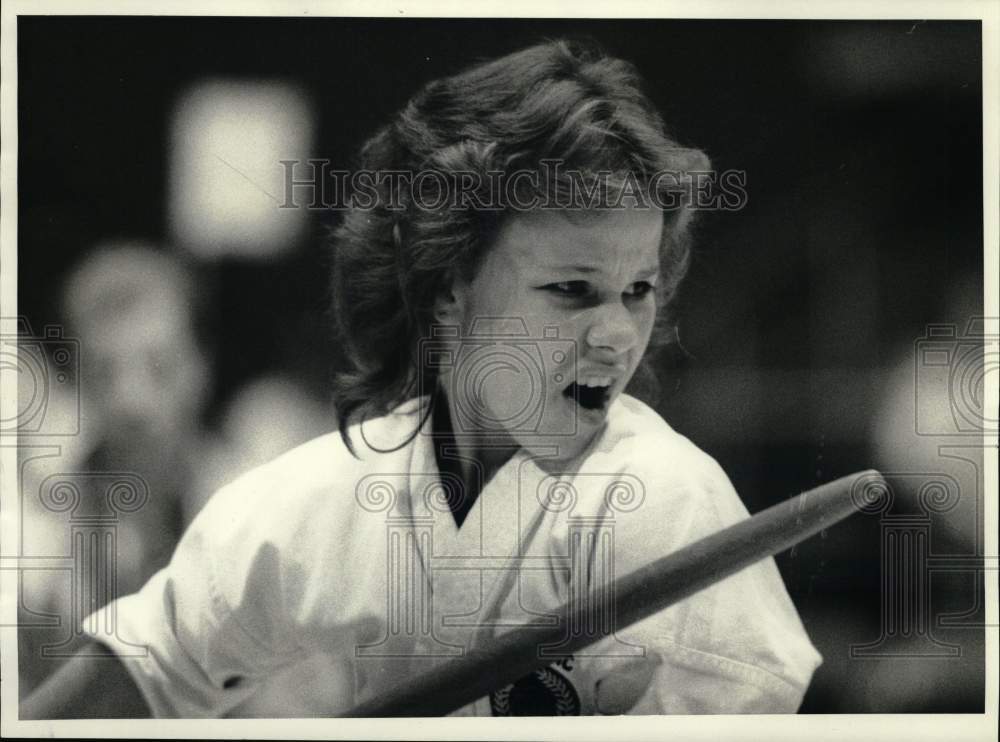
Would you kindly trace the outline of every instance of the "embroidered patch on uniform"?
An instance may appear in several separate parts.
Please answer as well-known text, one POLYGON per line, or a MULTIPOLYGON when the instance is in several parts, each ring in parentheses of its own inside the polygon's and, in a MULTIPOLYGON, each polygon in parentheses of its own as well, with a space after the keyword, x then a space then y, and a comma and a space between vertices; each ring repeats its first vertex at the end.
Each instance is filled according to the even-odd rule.
POLYGON ((581 706, 578 694, 570 681, 563 675, 551 668, 546 667, 538 670, 495 692, 490 695, 491 711, 494 716, 551 716, 580 715, 581 706))

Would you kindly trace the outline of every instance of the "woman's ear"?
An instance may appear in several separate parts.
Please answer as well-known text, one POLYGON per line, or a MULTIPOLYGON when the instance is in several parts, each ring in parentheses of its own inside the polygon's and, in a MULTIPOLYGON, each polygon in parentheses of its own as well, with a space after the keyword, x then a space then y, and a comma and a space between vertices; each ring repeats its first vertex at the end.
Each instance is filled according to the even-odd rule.
POLYGON ((439 293, 435 301, 434 310, 435 321, 441 324, 454 325, 461 325, 466 315, 466 310, 468 302, 468 286, 466 282, 456 278, 450 278, 439 293))

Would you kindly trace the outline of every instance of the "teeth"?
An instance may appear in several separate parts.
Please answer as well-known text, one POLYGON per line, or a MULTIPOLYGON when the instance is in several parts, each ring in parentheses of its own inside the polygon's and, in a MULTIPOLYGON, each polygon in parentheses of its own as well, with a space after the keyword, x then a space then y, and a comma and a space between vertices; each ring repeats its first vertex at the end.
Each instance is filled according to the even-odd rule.
POLYGON ((612 377, 588 377, 580 380, 578 383, 583 386, 590 387, 603 387, 610 386, 612 382, 612 377))

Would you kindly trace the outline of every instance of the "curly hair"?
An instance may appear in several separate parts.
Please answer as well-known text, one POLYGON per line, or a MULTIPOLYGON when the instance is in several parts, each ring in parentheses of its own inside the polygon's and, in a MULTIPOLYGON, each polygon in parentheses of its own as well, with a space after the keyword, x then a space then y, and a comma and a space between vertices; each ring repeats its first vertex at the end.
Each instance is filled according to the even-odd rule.
MULTIPOLYGON (((488 174, 525 170, 539 174, 542 186, 520 183, 519 191, 542 188, 564 192, 568 184, 544 162, 558 161, 566 172, 615 174, 603 188, 623 187, 627 179, 645 189, 659 188, 653 177, 657 172, 686 173, 708 169, 708 158, 699 150, 682 147, 668 136, 661 118, 645 94, 633 64, 608 56, 593 44, 555 40, 530 47, 425 85, 391 121, 362 146, 359 166, 366 171, 480 175, 478 189, 487 189, 488 174)), ((369 207, 350 209, 334 233, 333 306, 338 333, 352 368, 336 378, 334 395, 341 434, 349 448, 348 426, 371 415, 382 414, 417 394, 419 374, 433 373, 416 358, 418 339, 429 336, 436 296, 457 276, 471 281, 502 222, 514 212, 509 205, 502 208, 455 208, 442 202, 437 208, 427 207, 383 180, 374 184, 379 195, 369 207)), ((665 225, 660 253, 662 276, 657 288, 658 315, 653 343, 672 337, 668 308, 689 263, 691 209, 683 205, 664 210, 665 225)))

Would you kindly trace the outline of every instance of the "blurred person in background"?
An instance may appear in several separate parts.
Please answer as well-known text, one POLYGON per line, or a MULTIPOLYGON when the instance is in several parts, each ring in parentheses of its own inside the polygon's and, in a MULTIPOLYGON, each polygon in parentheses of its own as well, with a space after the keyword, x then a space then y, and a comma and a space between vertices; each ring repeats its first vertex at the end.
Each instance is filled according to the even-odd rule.
MULTIPOLYGON (((66 454, 31 469, 22 482, 25 527, 25 553, 48 556, 70 555, 68 514, 47 510, 36 495, 46 476, 55 473, 78 486, 79 503, 71 515, 75 518, 109 514, 105 475, 130 474, 144 481, 149 496, 138 510, 117 516, 114 595, 130 594, 167 563, 183 528, 199 505, 198 473, 208 438, 201 420, 210 389, 210 362, 198 338, 195 305, 198 293, 192 273, 174 256, 144 244, 126 243, 101 246, 87 255, 68 278, 63 298, 67 332, 80 343, 80 435, 70 439, 66 454)), ((61 629, 26 628, 21 631, 21 695, 26 694, 60 664, 42 656, 41 648, 63 641, 71 616, 71 586, 65 573, 32 573, 23 583, 22 611, 60 616, 61 629)))
POLYGON ((140 474, 150 486, 150 500, 137 515, 135 525, 151 533, 144 539, 146 556, 156 565, 166 560, 184 523, 194 515, 190 485, 199 466, 206 435, 201 418, 209 398, 211 368, 203 343, 199 341, 198 292, 193 275, 178 258, 144 244, 117 244, 96 249, 70 276, 65 294, 65 312, 69 329, 81 342, 83 424, 96 430, 98 443, 87 462, 87 470, 104 471, 124 470, 140 474))
POLYGON ((173 522, 175 535, 167 549, 168 556, 179 532, 193 518, 209 494, 237 476, 328 430, 335 418, 295 380, 282 372, 263 373, 242 385, 224 405, 221 417, 209 428, 204 419, 213 388, 212 369, 197 307, 202 299, 192 273, 176 256, 139 245, 120 245, 100 250, 86 260, 70 281, 66 294, 67 317, 83 348, 83 386, 86 423, 100 439, 89 464, 102 471, 114 468, 140 473, 161 494, 147 506, 149 523, 173 522))

